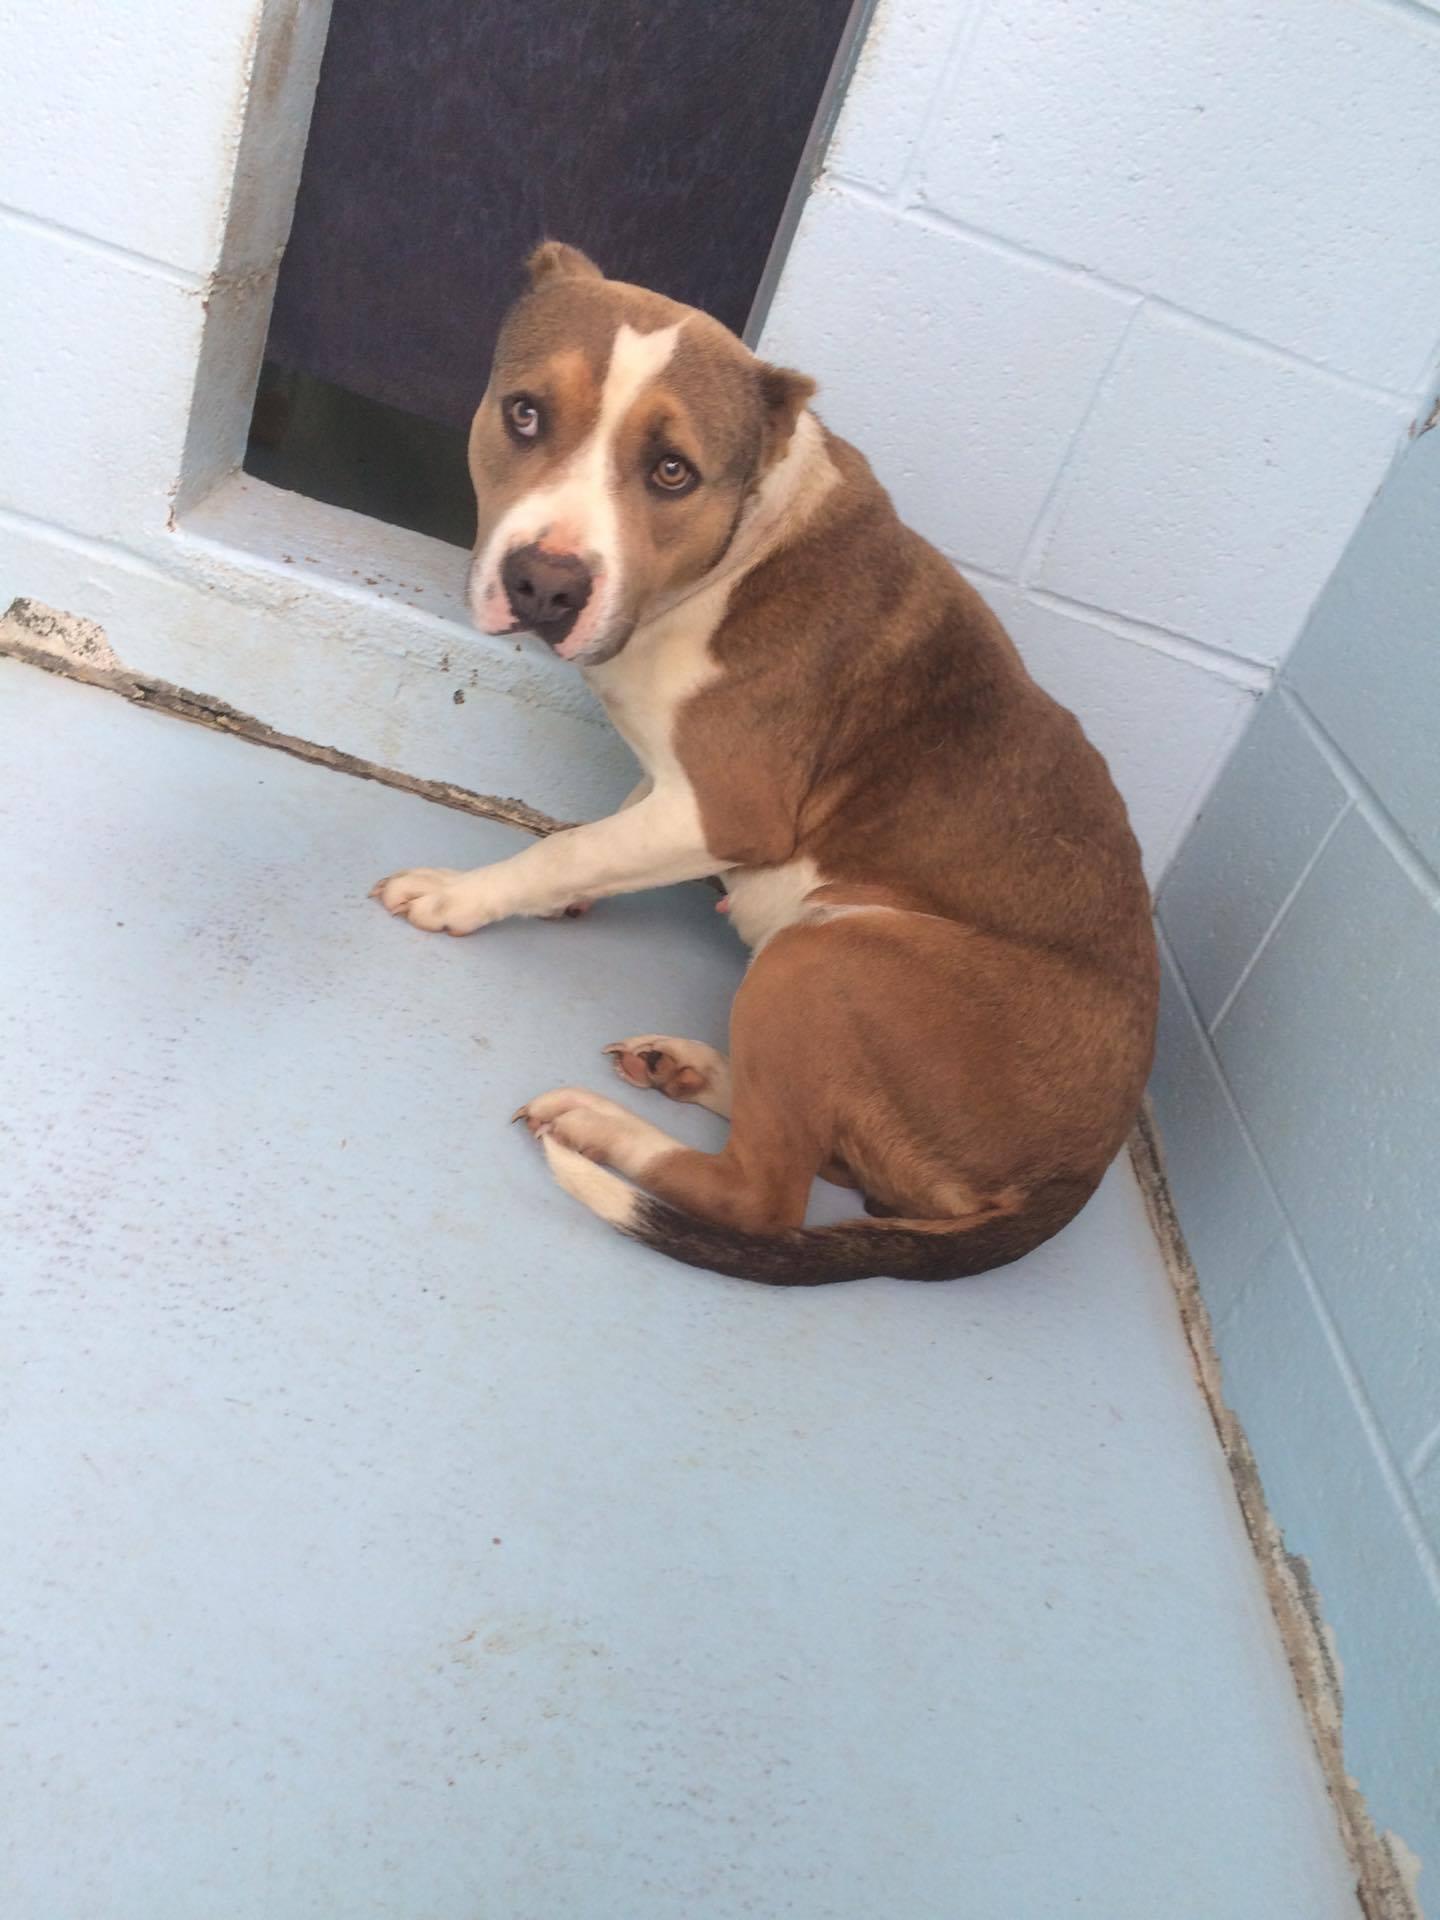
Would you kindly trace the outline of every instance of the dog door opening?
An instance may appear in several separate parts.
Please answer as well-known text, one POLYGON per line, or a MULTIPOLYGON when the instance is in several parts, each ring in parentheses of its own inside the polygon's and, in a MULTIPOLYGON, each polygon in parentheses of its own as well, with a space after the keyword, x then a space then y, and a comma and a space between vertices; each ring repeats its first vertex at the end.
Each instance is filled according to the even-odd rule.
POLYGON ((267 360, 262 370, 244 463, 245 470, 268 483, 466 548, 471 544, 476 516, 466 468, 466 429, 431 421, 267 360))
POLYGON ((290 241, 282 264, 245 468, 271 483, 467 546, 474 518, 463 451, 470 417, 482 392, 498 322, 519 287, 522 257, 545 235, 580 245, 611 275, 655 287, 743 329, 852 10, 852 0, 814 0, 780 9, 767 0, 652 0, 642 9, 593 6, 589 0, 428 0, 419 13, 380 0, 337 0, 323 60, 290 241))

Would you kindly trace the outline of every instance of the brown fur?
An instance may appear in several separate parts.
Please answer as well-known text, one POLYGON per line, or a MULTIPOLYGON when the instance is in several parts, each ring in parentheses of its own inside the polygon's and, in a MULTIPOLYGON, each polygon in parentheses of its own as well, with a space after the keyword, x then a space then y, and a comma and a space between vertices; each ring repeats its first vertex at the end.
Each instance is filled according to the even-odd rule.
POLYGON ((1034 684, 996 618, 943 558, 900 522, 861 455, 829 437, 842 482, 804 534, 744 577, 710 646, 727 671, 680 713, 676 747, 701 803, 708 845, 724 860, 761 867, 809 854, 829 880, 821 899, 910 910, 783 932, 756 957, 732 1016, 734 1104, 730 1144, 718 1155, 675 1153, 645 1183, 674 1213, 643 1212, 636 1231, 677 1257, 769 1279, 841 1278, 834 1268, 943 1276, 1016 1259, 1067 1221, 1091 1194, 1130 1128, 1150 1068, 1157 988, 1156 956, 1138 850, 1107 769, 1073 717, 1034 684), (800 1226, 812 1175, 834 1160, 877 1205, 929 1223, 785 1237, 766 1260, 754 1238, 729 1246, 676 1220, 691 1215, 753 1236, 800 1226))
MULTIPOLYGON (((985 1186, 1061 1171, 1097 1180, 1127 1133, 1149 1069, 1157 976, 1147 892, 1122 801, 1076 720, 1034 684, 993 614, 941 556, 900 523, 862 458, 831 438, 843 482, 802 537, 743 579, 711 647, 729 671, 681 712, 676 746, 701 801, 708 844, 728 861, 765 866, 808 853, 829 880, 821 899, 911 909, 904 917, 868 916, 820 930, 832 976, 806 1018, 807 1042, 845 975, 840 955, 864 949, 862 998, 845 1019, 863 1033, 866 1002, 883 1002, 888 1041, 866 1059, 867 1102, 896 1081, 926 1107, 926 1153, 950 1168, 986 1166, 985 1186), (923 1084, 936 1047, 945 1065, 932 1089, 923 1084)), ((930 1189, 895 1174, 896 1152, 877 1145, 877 1127, 836 1148, 870 1193, 909 1207, 930 1189)), ((778 971, 779 940, 758 956, 747 989, 778 971)))

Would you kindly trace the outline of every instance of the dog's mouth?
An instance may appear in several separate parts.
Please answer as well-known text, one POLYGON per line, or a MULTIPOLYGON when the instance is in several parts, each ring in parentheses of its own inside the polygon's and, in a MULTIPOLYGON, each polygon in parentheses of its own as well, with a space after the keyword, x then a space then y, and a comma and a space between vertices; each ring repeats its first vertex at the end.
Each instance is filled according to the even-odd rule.
POLYGON ((583 631, 586 608, 569 613, 561 619, 541 625, 522 626, 519 622, 505 630, 514 633, 528 632, 543 642, 556 657, 572 664, 587 666, 603 664, 618 655, 632 636, 636 622, 627 621, 600 634, 583 631))
POLYGON ((562 657, 566 657, 561 650, 574 631, 583 614, 584 608, 575 608, 547 622, 533 624, 528 630, 562 657))
POLYGON ((563 646, 557 646, 555 650, 560 657, 585 666, 600 665, 616 657, 626 645, 634 630, 635 622, 630 622, 598 639, 582 642, 568 653, 563 646))

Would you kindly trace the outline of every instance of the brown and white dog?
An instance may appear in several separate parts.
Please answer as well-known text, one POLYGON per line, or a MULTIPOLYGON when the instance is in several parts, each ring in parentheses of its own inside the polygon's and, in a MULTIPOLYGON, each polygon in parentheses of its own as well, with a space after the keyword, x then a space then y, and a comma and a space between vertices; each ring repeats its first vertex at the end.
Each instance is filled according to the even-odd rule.
POLYGON ((755 954, 733 1006, 730 1060, 695 1040, 645 1034, 608 1047, 621 1078, 730 1118, 730 1136, 719 1153, 693 1152, 611 1100, 573 1086, 540 1095, 521 1110, 562 1185, 620 1230, 687 1263, 771 1284, 812 1284, 877 1275, 933 1279, 974 1274, 1024 1256, 1079 1211, 1127 1136, 1151 1062, 1157 967, 1146 885, 1123 803, 1075 719, 1035 685, 996 619, 944 557, 901 523, 863 458, 810 412, 811 380, 761 362, 713 318, 603 274, 575 249, 547 242, 529 260, 530 287, 507 317, 469 443, 479 520, 468 594, 477 625, 491 633, 532 630, 582 670, 646 775, 623 809, 474 872, 423 869, 391 875, 374 892, 417 927, 463 935, 512 915, 552 915, 606 895, 721 875, 733 925, 755 954), (806 1228, 806 1200, 816 1173, 862 1190, 872 1219, 806 1228))

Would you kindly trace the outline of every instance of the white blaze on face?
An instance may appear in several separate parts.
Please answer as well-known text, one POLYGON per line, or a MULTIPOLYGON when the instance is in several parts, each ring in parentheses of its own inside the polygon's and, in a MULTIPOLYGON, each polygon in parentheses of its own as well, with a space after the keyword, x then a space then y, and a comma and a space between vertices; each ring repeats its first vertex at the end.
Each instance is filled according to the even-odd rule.
POLYGON ((623 323, 616 332, 601 392, 598 418, 591 434, 547 485, 522 496, 502 517, 470 572, 469 597, 472 617, 482 630, 494 633, 508 630, 514 621, 499 577, 507 554, 540 540, 551 551, 578 554, 592 571, 593 587, 587 606, 556 653, 572 659, 605 632, 621 599, 625 565, 617 500, 620 477, 615 452, 616 437, 637 398, 671 360, 684 321, 644 334, 623 323))

